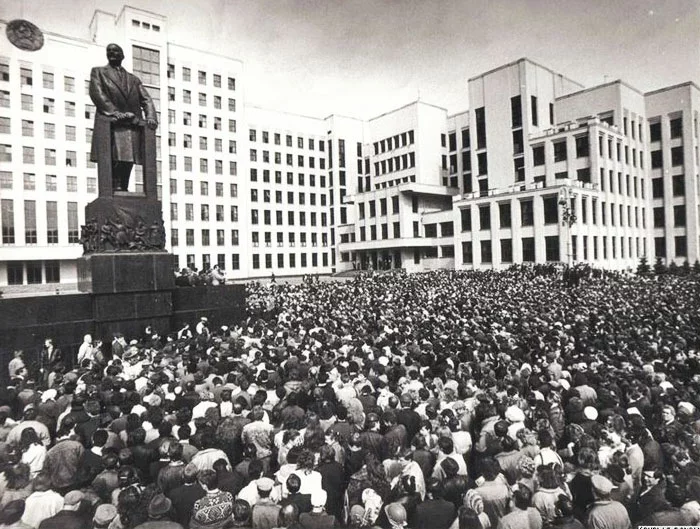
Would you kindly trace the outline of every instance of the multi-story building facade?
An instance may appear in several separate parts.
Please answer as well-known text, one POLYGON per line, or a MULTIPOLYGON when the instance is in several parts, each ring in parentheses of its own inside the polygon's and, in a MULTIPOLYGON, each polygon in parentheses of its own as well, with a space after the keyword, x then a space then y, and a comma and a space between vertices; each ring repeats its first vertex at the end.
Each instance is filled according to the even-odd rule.
MULTIPOLYGON (((118 16, 96 11, 86 40, 46 32, 44 48, 31 53, 6 45, 0 53, 0 289, 51 289, 75 286, 85 205, 97 197, 97 171, 89 156, 95 109, 88 95, 89 67, 105 63, 105 44, 118 41, 126 52, 125 66, 143 80, 160 114, 157 142, 158 191, 168 234, 167 245, 179 267, 205 268, 219 263, 230 278, 264 277, 400 267, 415 271, 438 268, 501 268, 517 262, 582 261, 609 268, 633 268, 641 256, 693 263, 699 256, 698 118, 700 89, 691 82, 644 94, 620 81, 588 88, 525 58, 468 80, 468 111, 455 114, 420 100, 365 121, 334 115, 321 119, 246 106, 242 62, 168 41, 166 17, 125 6, 118 16)), ((132 191, 139 191, 144 183, 138 166, 132 178, 132 191)))

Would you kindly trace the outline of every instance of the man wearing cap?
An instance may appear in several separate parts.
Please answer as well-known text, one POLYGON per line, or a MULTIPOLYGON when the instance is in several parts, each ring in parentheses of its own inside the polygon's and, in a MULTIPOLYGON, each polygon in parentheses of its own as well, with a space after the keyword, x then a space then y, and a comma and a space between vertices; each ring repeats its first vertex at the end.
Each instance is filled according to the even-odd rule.
POLYGON ((147 509, 148 515, 148 520, 133 529, 183 529, 182 525, 171 520, 170 515, 172 504, 170 500, 161 493, 154 495, 149 504, 147 509))
POLYGON ((587 529, 630 529, 632 526, 627 510, 622 503, 610 499, 610 494, 613 488, 612 482, 603 476, 595 474, 591 479, 594 498, 595 500, 587 516, 586 525, 587 529))
POLYGON ((83 499, 85 498, 84 494, 80 491, 75 490, 69 492, 64 498, 63 509, 54 515, 43 520, 38 527, 41 529, 90 529, 91 525, 90 519, 80 512, 83 499))
POLYGON ((98 506, 92 520, 92 529, 107 529, 116 517, 117 513, 116 507, 110 504, 103 504, 98 506))
POLYGON ((281 507, 270 499, 270 494, 274 485, 274 480, 264 477, 257 480, 257 490, 259 498, 252 508, 252 523, 253 529, 270 529, 276 527, 281 507))

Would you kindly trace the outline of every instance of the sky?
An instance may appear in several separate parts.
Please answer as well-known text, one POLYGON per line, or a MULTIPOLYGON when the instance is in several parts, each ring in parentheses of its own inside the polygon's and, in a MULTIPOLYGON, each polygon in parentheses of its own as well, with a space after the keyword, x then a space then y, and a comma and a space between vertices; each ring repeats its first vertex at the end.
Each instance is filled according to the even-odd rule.
MULTIPOLYGON (((128 4, 167 16, 170 41, 244 61, 247 104, 317 117, 337 114, 367 119, 420 98, 454 113, 468 108, 467 79, 525 56, 589 87, 619 78, 644 92, 690 80, 700 84, 700 0, 176 0, 126 0, 128 4)), ((89 23, 95 8, 118 14, 125 0, 0 0, 0 19, 26 18, 46 31, 87 38, 89 23)))

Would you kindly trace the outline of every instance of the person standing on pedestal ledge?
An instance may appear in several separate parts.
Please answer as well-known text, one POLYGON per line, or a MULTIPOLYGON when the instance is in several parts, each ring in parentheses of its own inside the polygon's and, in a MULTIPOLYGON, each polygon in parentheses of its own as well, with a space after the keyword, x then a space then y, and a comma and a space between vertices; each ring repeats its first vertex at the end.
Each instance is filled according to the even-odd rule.
MULTIPOLYGON (((142 131, 138 123, 145 118, 147 126, 153 129, 157 128, 156 110, 153 101, 138 77, 126 71, 121 65, 124 58, 123 50, 119 45, 112 43, 107 46, 106 53, 109 65, 92 68, 90 77, 89 94, 97 110, 95 121, 104 115, 113 121, 111 128, 112 167, 113 187, 114 191, 127 191, 132 168, 134 164, 143 164, 143 152, 142 131)), ((96 133, 92 140, 91 161, 98 162, 98 139, 96 133)))

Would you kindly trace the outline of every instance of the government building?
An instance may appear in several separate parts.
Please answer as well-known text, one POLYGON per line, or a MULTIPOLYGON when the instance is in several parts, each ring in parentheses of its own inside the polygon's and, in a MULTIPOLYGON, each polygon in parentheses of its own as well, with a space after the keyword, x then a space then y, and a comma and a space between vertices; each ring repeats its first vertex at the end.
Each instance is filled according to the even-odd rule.
MULTIPOLYGON (((167 17, 126 6, 116 15, 96 10, 85 39, 45 32, 43 49, 28 53, 5 43, 0 50, 0 288, 6 292, 72 290, 77 282, 76 260, 82 253, 80 234, 86 204, 97 198, 97 170, 89 156, 95 109, 88 95, 90 66, 105 64, 105 44, 116 41, 125 49, 125 67, 143 80, 158 109, 157 151, 158 189, 174 268, 221 266, 229 279, 335 273, 356 269, 497 269, 524 262, 586 262, 602 268, 634 269, 642 256, 681 264, 699 259, 698 86, 691 82, 644 93, 620 80, 588 88, 529 59, 521 59, 467 80, 464 89, 465 112, 451 115, 444 108, 419 100, 366 121, 334 114, 323 119, 248 105, 243 63, 233 58, 196 50, 196 42, 169 43, 167 17)), ((131 184, 133 192, 142 190, 143 177, 137 166, 131 184)))

